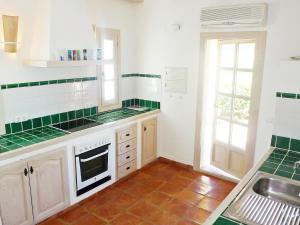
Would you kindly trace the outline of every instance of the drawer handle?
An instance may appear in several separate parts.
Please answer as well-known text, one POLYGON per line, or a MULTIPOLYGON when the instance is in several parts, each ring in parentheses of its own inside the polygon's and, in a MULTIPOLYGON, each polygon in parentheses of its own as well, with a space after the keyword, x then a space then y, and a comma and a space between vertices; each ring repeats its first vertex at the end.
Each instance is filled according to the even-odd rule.
POLYGON ((131 167, 127 167, 126 170, 129 170, 130 168, 131 167))
POLYGON ((126 145, 126 148, 129 148, 130 146, 131 145, 126 145))
POLYGON ((129 159, 130 157, 131 156, 127 156, 126 159, 129 159))
POLYGON ((128 132, 126 135, 127 137, 131 135, 129 134, 128 132))

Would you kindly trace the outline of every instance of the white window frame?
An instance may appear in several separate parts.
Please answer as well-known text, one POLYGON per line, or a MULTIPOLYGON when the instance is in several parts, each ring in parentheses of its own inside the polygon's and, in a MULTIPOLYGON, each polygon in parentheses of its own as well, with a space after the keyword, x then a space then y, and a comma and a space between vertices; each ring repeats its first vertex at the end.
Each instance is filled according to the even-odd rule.
POLYGON ((101 63, 97 68, 97 73, 99 89, 98 94, 99 95, 98 100, 98 105, 99 111, 106 111, 118 108, 121 108, 122 104, 120 98, 120 58, 120 30, 107 28, 96 28, 96 38, 99 48, 102 49, 102 58, 101 63), (110 64, 113 63, 115 67, 115 78, 113 79, 114 83, 115 91, 115 99, 114 99, 110 101, 105 101, 103 100, 104 90, 104 65, 106 64, 110 64), (114 56, 113 60, 105 60, 104 58, 103 45, 102 47, 103 40, 106 36, 114 40, 115 43, 114 48, 114 56))

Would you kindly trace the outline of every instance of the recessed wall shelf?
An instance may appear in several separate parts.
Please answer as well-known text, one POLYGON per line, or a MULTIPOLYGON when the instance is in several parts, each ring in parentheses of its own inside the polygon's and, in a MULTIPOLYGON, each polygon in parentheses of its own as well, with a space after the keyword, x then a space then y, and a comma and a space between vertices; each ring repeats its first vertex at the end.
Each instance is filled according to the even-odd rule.
POLYGON ((78 67, 93 66, 100 65, 101 63, 101 61, 93 60, 89 60, 71 61, 65 61, 47 60, 24 60, 23 64, 26 66, 33 67, 45 68, 66 67, 78 67))

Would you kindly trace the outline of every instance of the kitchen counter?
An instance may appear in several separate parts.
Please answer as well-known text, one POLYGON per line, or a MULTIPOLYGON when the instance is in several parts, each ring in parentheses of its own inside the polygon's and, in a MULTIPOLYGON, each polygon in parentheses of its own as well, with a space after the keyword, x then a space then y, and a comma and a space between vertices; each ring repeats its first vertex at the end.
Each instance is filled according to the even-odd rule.
POLYGON ((51 144, 56 144, 59 142, 69 140, 69 139, 78 137, 81 135, 90 133, 100 129, 104 129, 124 123, 146 116, 159 113, 160 111, 159 109, 155 109, 149 108, 142 111, 125 108, 118 109, 99 113, 96 115, 90 116, 85 118, 99 123, 99 125, 94 127, 79 131, 71 133, 56 128, 51 125, 17 133, 12 134, 0 135, 0 160, 4 160, 22 154, 27 153, 34 150, 39 149, 51 144))
POLYGON ((223 215, 223 213, 228 207, 235 199, 242 190, 255 174, 259 171, 271 174, 290 179, 297 181, 300 181, 300 170, 298 169, 294 172, 293 166, 296 161, 300 160, 300 152, 277 148, 271 148, 262 158, 258 164, 248 172, 248 173, 240 182, 236 187, 227 197, 217 209, 210 216, 205 223, 205 225, 213 224, 216 225, 239 225, 243 224, 242 222, 233 220, 228 218, 223 215))

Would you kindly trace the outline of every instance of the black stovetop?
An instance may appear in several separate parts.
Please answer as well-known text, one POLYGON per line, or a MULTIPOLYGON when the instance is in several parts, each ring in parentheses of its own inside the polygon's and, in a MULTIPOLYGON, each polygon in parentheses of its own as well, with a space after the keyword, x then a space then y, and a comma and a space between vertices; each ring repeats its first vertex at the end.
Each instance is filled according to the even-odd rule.
POLYGON ((92 120, 82 118, 80 119, 74 120, 57 124, 51 126, 58 128, 62 130, 70 132, 74 132, 82 130, 96 126, 102 124, 98 122, 96 122, 92 120))

